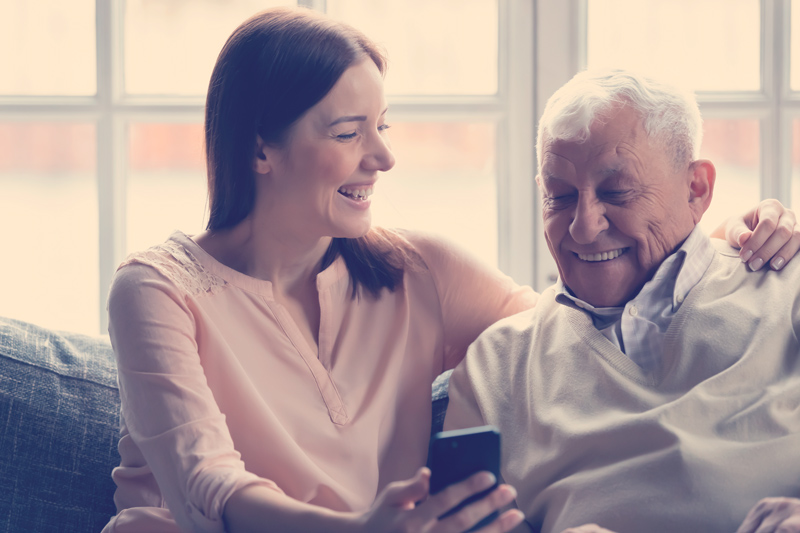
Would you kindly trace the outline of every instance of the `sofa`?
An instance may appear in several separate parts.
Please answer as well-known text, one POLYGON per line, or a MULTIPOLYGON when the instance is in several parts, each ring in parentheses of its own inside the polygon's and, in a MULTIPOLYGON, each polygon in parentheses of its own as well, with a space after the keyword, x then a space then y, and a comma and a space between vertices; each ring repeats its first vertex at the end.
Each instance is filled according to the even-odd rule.
MULTIPOLYGON (((115 487, 110 475, 120 458, 117 450, 119 410, 119 398, 114 357, 107 337, 95 337, 46 329, 29 323, 0 317, 0 533, 42 533, 99 532, 115 512, 113 497, 115 487)), ((447 381, 450 376, 446 372, 433 385, 433 432, 441 430, 447 403, 447 381)))

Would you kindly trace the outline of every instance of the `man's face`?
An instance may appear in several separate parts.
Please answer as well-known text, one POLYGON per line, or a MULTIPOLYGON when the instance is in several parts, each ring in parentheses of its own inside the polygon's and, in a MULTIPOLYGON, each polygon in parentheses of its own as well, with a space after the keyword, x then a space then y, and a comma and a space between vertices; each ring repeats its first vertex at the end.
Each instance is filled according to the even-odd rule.
POLYGON ((628 107, 618 106, 602 114, 592 125, 589 139, 582 143, 544 138, 541 172, 537 179, 543 196, 543 217, 546 240, 558 267, 561 278, 577 297, 597 307, 620 306, 634 297, 664 259, 673 252, 689 234, 702 214, 690 206, 692 173, 688 162, 685 169, 676 170, 670 153, 658 142, 649 140, 637 113, 628 107))

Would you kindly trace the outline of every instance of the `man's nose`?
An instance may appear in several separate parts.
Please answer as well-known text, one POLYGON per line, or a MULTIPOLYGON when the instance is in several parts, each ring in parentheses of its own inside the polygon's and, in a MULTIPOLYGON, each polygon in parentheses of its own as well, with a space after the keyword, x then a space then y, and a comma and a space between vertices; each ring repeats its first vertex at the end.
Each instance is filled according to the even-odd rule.
POLYGON ((574 217, 570 227, 570 233, 574 241, 579 244, 589 244, 595 241, 599 234, 606 230, 609 225, 606 216, 605 208, 604 204, 595 197, 588 197, 581 195, 576 206, 574 217))

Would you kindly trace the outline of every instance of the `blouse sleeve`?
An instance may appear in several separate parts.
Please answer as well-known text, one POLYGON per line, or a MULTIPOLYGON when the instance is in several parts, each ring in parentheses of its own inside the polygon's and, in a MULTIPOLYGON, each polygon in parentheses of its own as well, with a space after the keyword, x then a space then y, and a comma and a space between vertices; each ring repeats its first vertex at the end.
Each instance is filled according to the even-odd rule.
POLYGON ((222 513, 228 498, 243 486, 261 484, 282 492, 274 483, 247 472, 234 445, 225 420, 207 384, 198 349, 192 299, 172 282, 149 266, 134 263, 123 267, 116 274, 110 292, 108 306, 110 323, 109 331, 117 361, 123 420, 131 437, 151 469, 167 506, 180 527, 188 531, 224 533, 222 513))
POLYGON ((445 342, 443 371, 453 368, 463 359, 470 344, 489 326, 501 319, 531 308, 537 303, 538 295, 531 287, 518 285, 508 276, 496 269, 488 267, 468 252, 440 237, 414 232, 406 232, 405 236, 419 254, 430 272, 436 288, 441 306, 445 342))

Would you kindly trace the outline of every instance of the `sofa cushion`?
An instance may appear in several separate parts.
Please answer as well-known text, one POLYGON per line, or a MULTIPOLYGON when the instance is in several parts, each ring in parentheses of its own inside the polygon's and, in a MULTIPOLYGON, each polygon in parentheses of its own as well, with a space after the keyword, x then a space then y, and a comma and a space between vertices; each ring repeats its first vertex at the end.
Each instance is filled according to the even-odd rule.
POLYGON ((447 407, 449 402, 448 391, 449 380, 453 370, 448 370, 437 377, 432 386, 432 418, 431 437, 442 430, 447 407))
POLYGON ((100 531, 115 512, 113 497, 115 487, 110 475, 112 469, 119 464, 117 445, 119 429, 119 399, 113 353, 107 338, 56 332, 15 320, 0 318, 0 531, 41 532, 81 532, 100 531))

